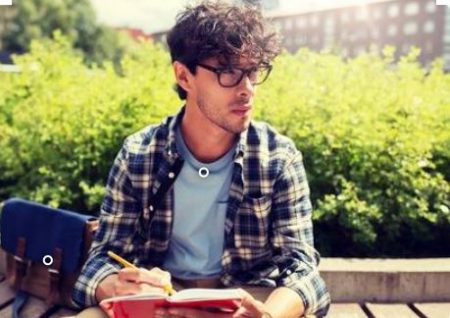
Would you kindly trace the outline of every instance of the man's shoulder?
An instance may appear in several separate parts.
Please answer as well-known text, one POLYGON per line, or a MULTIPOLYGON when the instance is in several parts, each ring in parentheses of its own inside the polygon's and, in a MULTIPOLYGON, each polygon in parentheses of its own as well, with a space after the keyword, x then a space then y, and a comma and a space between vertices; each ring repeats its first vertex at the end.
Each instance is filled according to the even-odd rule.
POLYGON ((126 138, 124 143, 124 147, 129 154, 134 155, 139 155, 146 154, 152 152, 159 151, 167 142, 169 131, 168 124, 173 117, 166 117, 162 122, 155 124, 151 124, 130 135, 126 138))
POLYGON ((294 142, 292 139, 281 133, 274 127, 269 124, 270 123, 259 121, 252 121, 248 131, 247 144, 250 148, 258 148, 262 151, 268 152, 272 154, 283 154, 289 156, 299 153, 294 142))

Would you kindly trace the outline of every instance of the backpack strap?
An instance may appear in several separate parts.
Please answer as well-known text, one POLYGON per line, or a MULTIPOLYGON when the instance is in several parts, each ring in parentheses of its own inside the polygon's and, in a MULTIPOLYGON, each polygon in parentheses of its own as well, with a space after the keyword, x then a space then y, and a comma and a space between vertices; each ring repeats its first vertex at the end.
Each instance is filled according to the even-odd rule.
POLYGON ((14 256, 14 261, 15 265, 14 268, 13 283, 13 287, 17 290, 19 290, 21 286, 22 280, 26 273, 27 266, 27 262, 25 259, 26 239, 22 237, 19 237, 17 241, 17 247, 16 252, 14 256))
MULTIPOLYGON (((163 180, 157 191, 150 199, 151 211, 158 209, 165 196, 171 188, 182 169, 184 162, 180 157, 175 162, 171 167, 171 171, 172 175, 163 180)), ((151 217, 146 223, 142 212, 139 217, 140 231, 140 235, 145 238, 148 231, 150 222, 151 222, 151 217)))
POLYGON ((53 304, 58 303, 60 297, 59 290, 61 275, 62 253, 62 249, 56 247, 53 254, 53 263, 49 266, 48 270, 50 282, 50 290, 46 300, 48 304, 53 304))
POLYGON ((20 317, 19 313, 26 303, 29 297, 29 294, 23 291, 20 290, 17 292, 12 305, 12 318, 20 318, 20 317))

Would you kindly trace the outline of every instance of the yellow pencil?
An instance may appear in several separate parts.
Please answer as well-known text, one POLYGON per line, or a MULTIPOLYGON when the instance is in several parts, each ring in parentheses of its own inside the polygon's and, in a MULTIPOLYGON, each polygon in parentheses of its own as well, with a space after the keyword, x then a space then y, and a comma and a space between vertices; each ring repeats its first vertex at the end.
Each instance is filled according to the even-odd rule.
MULTIPOLYGON (((137 269, 137 267, 133 264, 129 262, 123 258, 111 251, 108 251, 107 254, 110 257, 115 260, 122 265, 127 268, 132 268, 137 269)), ((163 286, 164 290, 170 295, 172 295, 176 293, 176 292, 170 283, 168 284, 163 286)))

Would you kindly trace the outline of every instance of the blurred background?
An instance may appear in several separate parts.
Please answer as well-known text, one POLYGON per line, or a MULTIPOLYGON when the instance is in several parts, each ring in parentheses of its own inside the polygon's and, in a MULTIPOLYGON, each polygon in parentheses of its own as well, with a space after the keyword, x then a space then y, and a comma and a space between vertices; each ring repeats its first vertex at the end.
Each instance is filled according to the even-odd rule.
MULTIPOLYGON (((232 0, 235 4, 248 3, 260 6, 267 18, 272 20, 284 38, 283 45, 290 52, 295 52, 303 46, 316 51, 327 49, 339 50, 343 57, 353 57, 372 49, 381 49, 387 45, 392 45, 398 48, 396 56, 409 52, 412 47, 422 48, 418 59, 426 66, 439 56, 445 60, 445 69, 450 69, 450 9, 446 5, 437 6, 435 0, 299 0, 295 1, 283 0, 232 0)), ((164 42, 166 33, 174 23, 176 14, 188 3, 196 3, 188 0, 168 0, 163 3, 149 0, 133 0, 129 1, 117 0, 84 0, 74 5, 67 1, 47 0, 35 0, 25 3, 18 1, 13 5, 0 7, 0 46, 2 62, 10 62, 9 54, 26 52, 32 39, 43 36, 51 36, 52 32, 58 28, 75 38, 75 46, 80 48, 95 60, 114 57, 114 45, 117 40, 109 31, 119 31, 125 33, 134 39, 143 38, 164 42)))
MULTIPOLYGON (((238 5, 250 3, 258 6, 282 35, 283 52, 274 62, 274 70, 269 78, 258 90, 255 113, 256 119, 267 121, 282 133, 292 138, 303 154, 313 200, 316 245, 324 256, 450 257, 450 73, 450 7, 436 4, 434 0, 322 0, 309 1, 269 0, 234 1, 238 5)), ((174 23, 176 14, 189 2, 180 0, 153 1, 149 0, 45 0, 13 1, 11 5, 0 5, 0 201, 17 196, 93 215, 98 214, 109 169, 125 137, 147 125, 157 123, 183 105, 173 90, 174 81, 165 42, 166 34, 174 23)))

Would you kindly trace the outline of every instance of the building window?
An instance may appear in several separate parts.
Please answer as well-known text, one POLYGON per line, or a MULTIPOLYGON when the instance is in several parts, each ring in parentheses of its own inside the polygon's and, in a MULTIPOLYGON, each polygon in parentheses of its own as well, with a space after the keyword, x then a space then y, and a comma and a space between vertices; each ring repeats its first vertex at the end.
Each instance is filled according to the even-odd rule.
POLYGON ((301 16, 296 19, 296 24, 298 28, 305 28, 306 26, 306 18, 302 16, 301 16))
POLYGON ((434 13, 436 10, 436 6, 435 1, 428 1, 426 5, 425 10, 429 13, 434 13))
POLYGON ((388 28, 387 33, 390 37, 393 37, 397 35, 398 29, 396 25, 391 24, 388 28))
POLYGON ((350 19, 350 15, 348 11, 344 9, 344 11, 342 11, 340 17, 342 22, 348 22, 350 19))
POLYGON ((394 4, 389 5, 388 9, 388 13, 389 17, 394 18, 398 16, 399 14, 399 5, 394 3, 394 4))
POLYGON ((447 65, 449 65, 446 67, 450 67, 450 53, 446 53, 445 55, 444 53, 444 60, 447 65))
POLYGON ((324 32, 327 34, 333 33, 335 22, 334 18, 331 14, 326 17, 324 23, 324 32))
POLYGON ((374 20, 377 20, 382 18, 382 13, 381 8, 374 8, 372 12, 372 16, 374 20))
POLYGON ((416 34, 418 30, 418 26, 416 22, 407 22, 403 27, 403 31, 405 35, 411 35, 416 34))
POLYGON ((318 15, 315 14, 311 15, 310 20, 310 22, 311 26, 315 27, 319 25, 319 19, 318 15))
POLYGON ((426 33, 433 33, 435 29, 435 25, 434 21, 430 20, 426 21, 423 27, 423 31, 426 33))
POLYGON ((420 9, 419 3, 417 2, 410 2, 405 5, 404 10, 405 15, 411 16, 416 15, 419 13, 420 9))
POLYGON ((367 20, 368 18, 368 11, 366 7, 360 7, 356 12, 356 20, 361 21, 367 20))
POLYGON ((444 37, 444 42, 446 43, 450 43, 450 34, 446 34, 444 37))

